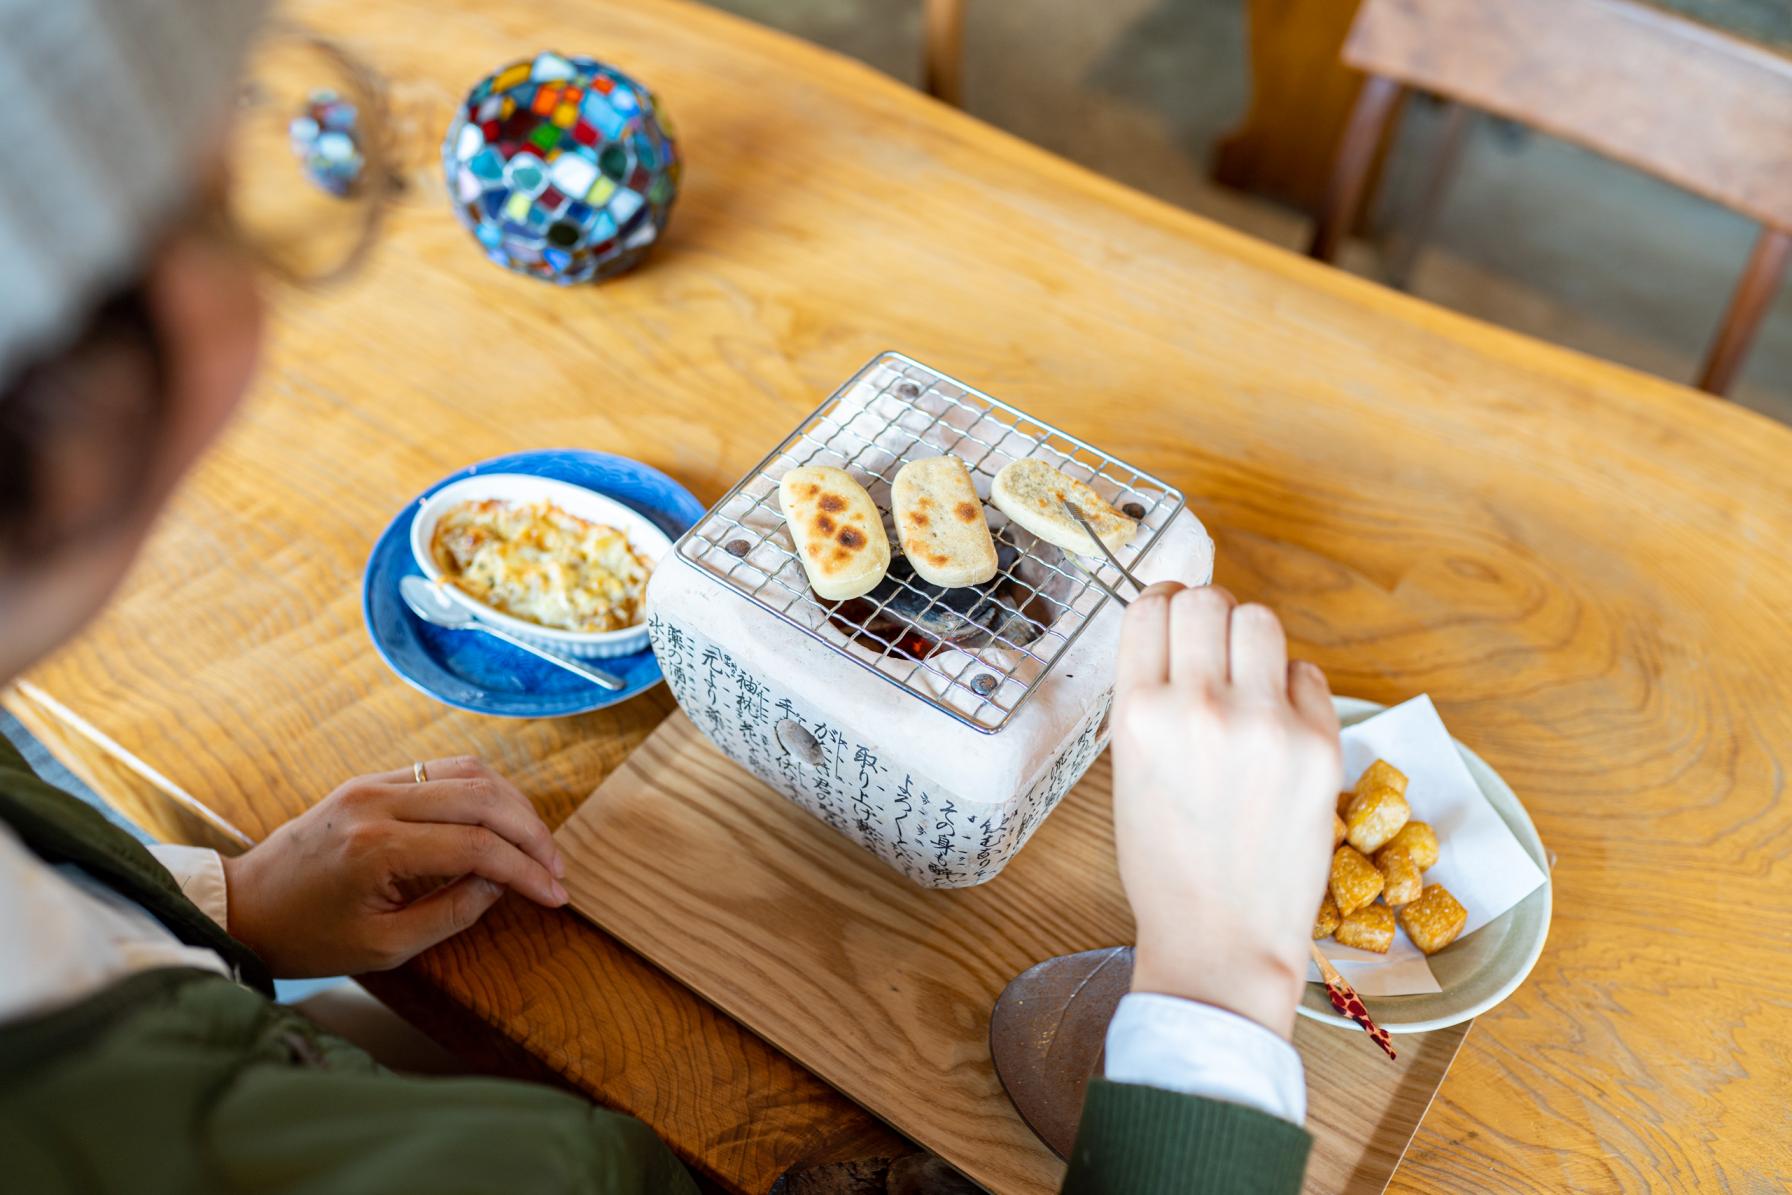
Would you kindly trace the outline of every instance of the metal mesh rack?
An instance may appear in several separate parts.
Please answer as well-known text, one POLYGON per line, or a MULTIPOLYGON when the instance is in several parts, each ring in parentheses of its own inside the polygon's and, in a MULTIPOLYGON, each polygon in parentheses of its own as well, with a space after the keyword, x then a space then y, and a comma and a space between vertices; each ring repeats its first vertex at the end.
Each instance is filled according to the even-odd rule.
MULTIPOLYGON (((896 636, 872 630, 895 597, 829 602, 811 591, 777 501, 777 481, 791 468, 810 464, 843 467, 865 486, 887 521, 894 475, 907 460, 949 453, 963 460, 985 501, 995 473, 1011 460, 1035 457, 1086 483, 1140 521, 1140 533, 1115 554, 1128 569, 1144 558, 1185 503, 1182 492, 1100 450, 906 356, 880 353, 827 399, 678 540, 675 553, 767 612, 975 730, 994 734, 1035 690, 1108 598, 1084 570, 1107 568, 1111 585, 1120 582, 1096 556, 1073 559, 1033 538, 989 507, 995 540, 1015 548, 1015 558, 985 589, 1001 587, 1023 619, 988 631, 987 642, 916 653, 896 636)), ((940 598, 892 577, 895 587, 931 610, 940 598)))

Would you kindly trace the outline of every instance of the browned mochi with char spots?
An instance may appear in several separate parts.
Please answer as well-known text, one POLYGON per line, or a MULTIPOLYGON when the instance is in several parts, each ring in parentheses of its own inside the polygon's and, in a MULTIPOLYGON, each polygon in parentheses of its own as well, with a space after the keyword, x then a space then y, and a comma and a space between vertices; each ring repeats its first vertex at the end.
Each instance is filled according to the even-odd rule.
POLYGON ((790 470, 780 481, 779 501, 810 584, 817 596, 827 600, 842 600, 866 594, 882 580, 890 562, 890 549, 880 513, 864 488, 844 470, 827 466, 804 466, 790 470))
POLYGON ((1100 549, 1071 514, 1064 512, 1065 503, 1075 508, 1109 551, 1116 551, 1131 540, 1137 529, 1137 521, 1118 511, 1087 483, 1068 476, 1043 461, 1029 458, 1013 461, 996 473, 991 489, 991 504, 1037 538, 1078 554, 1099 555, 1100 549))
POLYGON ((949 455, 911 460, 898 471, 892 486, 892 505, 895 525, 903 553, 920 577, 932 584, 947 588, 976 585, 992 580, 997 570, 996 552, 983 509, 968 471, 960 459, 949 455))

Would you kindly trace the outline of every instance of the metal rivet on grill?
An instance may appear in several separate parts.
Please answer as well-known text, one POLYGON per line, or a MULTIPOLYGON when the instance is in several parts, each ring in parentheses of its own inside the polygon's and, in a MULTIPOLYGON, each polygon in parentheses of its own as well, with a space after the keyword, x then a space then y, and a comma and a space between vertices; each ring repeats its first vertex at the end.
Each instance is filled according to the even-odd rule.
POLYGON ((898 385, 897 391, 900 396, 905 399, 912 399, 917 398, 920 394, 920 388, 914 382, 904 381, 898 385))
POLYGON ((744 557, 749 552, 749 545, 747 540, 737 538, 728 542, 725 546, 725 550, 730 554, 736 557, 744 557))
POLYGON ((1145 513, 1145 508, 1139 502, 1128 502, 1122 508, 1124 513, 1134 519, 1140 519, 1144 517, 1145 513))
POLYGON ((996 677, 987 673, 976 675, 971 682, 970 687, 978 696, 987 696, 997 688, 999 682, 996 677))

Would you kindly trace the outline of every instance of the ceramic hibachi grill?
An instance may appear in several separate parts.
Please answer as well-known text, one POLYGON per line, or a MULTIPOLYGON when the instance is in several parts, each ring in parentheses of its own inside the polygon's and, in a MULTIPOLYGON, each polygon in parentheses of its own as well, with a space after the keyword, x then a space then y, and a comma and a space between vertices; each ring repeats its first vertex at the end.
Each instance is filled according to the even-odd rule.
POLYGON ((945 590, 930 585, 910 572, 897 547, 888 577, 866 597, 831 603, 812 594, 777 501, 778 480, 790 468, 817 463, 842 467, 863 483, 888 521, 892 479, 908 460, 949 453, 963 460, 986 501, 994 474, 1013 459, 1036 457, 1087 483, 1141 524, 1118 557, 1140 580, 1210 581, 1214 546, 1175 488, 1022 412, 904 356, 887 352, 872 360, 811 415, 683 536, 650 581, 647 601, 651 639, 673 694, 690 718, 722 751, 778 791, 921 886, 962 888, 990 880, 1004 867, 1106 745, 1121 611, 1083 570, 1100 568, 1110 586, 1122 580, 1100 556, 1069 558, 985 506, 998 551, 998 576, 980 587, 945 590))

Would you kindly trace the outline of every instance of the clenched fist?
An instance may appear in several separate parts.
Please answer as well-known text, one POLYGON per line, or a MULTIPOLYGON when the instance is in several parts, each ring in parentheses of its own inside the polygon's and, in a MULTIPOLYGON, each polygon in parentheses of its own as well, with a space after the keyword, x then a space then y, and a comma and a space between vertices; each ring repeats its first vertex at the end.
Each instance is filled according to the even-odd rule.
POLYGON ((472 924, 509 888, 549 908, 568 899, 558 879, 565 871, 548 830, 524 795, 475 757, 428 761, 423 783, 409 769, 354 778, 242 856, 225 859, 229 932, 257 952, 277 978, 302 978, 389 969, 472 924))

